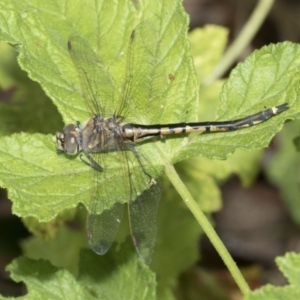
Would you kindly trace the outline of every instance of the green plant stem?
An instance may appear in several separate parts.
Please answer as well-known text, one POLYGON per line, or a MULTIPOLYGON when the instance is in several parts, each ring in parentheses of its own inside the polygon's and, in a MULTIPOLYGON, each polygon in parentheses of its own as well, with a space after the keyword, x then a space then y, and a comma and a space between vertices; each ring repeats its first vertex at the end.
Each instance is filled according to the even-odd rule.
POLYGON ((225 264, 229 270, 232 276, 239 287, 244 296, 250 292, 250 289, 237 266, 224 245, 218 236, 210 223, 200 208, 187 189, 183 182, 182 182, 172 164, 167 164, 166 167, 165 172, 177 191, 180 195, 200 225, 219 254, 225 264))
POLYGON ((245 25, 240 32, 238 36, 235 40, 230 46, 224 54, 222 58, 213 71, 207 78, 203 80, 202 84, 207 85, 215 81, 216 79, 221 78, 228 69, 234 62, 240 54, 251 41, 261 26, 269 12, 272 7, 274 0, 259 0, 252 14, 245 25))

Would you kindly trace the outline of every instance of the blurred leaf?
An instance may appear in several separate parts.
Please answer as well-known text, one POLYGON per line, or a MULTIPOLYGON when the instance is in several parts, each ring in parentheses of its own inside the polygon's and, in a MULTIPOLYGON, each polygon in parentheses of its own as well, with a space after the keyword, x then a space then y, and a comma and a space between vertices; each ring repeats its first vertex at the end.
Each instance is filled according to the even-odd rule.
POLYGON ((295 138, 294 138, 293 142, 294 142, 295 147, 298 153, 299 151, 300 153, 300 136, 299 136, 295 138))
POLYGON ((199 157, 201 158, 192 158, 176 164, 176 169, 179 173, 182 180, 184 182, 188 189, 203 211, 208 212, 214 212, 220 210, 222 205, 221 200, 221 194, 220 189, 214 177, 219 175, 220 177, 221 169, 229 165, 225 162, 214 161, 209 159, 199 157), (205 169, 206 166, 209 169, 205 169))
POLYGON ((32 217, 23 218, 22 220, 25 225, 29 231, 35 235, 40 237, 43 239, 48 240, 54 237, 58 228, 66 222, 71 220, 75 218, 74 217, 76 213, 76 209, 71 209, 69 210, 65 210, 58 214, 58 215, 55 219, 50 222, 42 223, 44 222, 39 222, 36 218, 32 217))
POLYGON ((0 42, 0 128, 2 135, 12 134, 11 133, 23 131, 32 133, 34 132, 47 133, 54 132, 62 127, 61 117, 58 113, 57 109, 45 94, 40 85, 30 80, 24 71, 21 70, 17 63, 16 56, 16 51, 10 46, 0 42))
POLYGON ((76 275, 78 274, 78 270, 79 254, 80 250, 83 246, 88 247, 86 238, 85 234, 85 230, 73 230, 65 226, 58 227, 58 229, 56 234, 54 238, 50 240, 44 240, 40 238, 36 237, 32 237, 28 238, 21 243, 24 255, 29 258, 34 259, 44 259, 50 261, 53 266, 58 267, 64 268, 76 275))
POLYGON ((292 139, 299 134, 300 122, 298 121, 286 123, 283 130, 278 137, 278 149, 267 168, 267 174, 270 181, 279 188, 280 192, 288 210, 296 223, 300 225, 300 208, 299 204, 300 184, 300 157, 299 153, 296 149, 292 139))
POLYGON ((207 25, 202 28, 197 28, 189 33, 189 39, 191 43, 191 53, 194 59, 194 62, 198 77, 200 82, 211 73, 213 69, 217 63, 220 59, 224 51, 227 41, 228 34, 228 30, 220 26, 212 25, 207 25))
POLYGON ((289 281, 289 285, 282 287, 276 287, 268 284, 265 286, 252 292, 244 298, 247 300, 258 300, 262 299, 269 300, 275 300, 279 299, 292 300, 299 299, 300 297, 299 279, 300 273, 300 255, 295 253, 291 252, 282 257, 277 257, 276 262, 278 266, 281 271, 289 281))
POLYGON ((181 300, 189 299, 190 300, 198 300, 201 294, 201 300, 210 300, 214 299, 219 300, 232 300, 232 294, 236 293, 234 283, 231 284, 227 282, 231 279, 227 279, 224 275, 223 269, 218 271, 214 269, 209 271, 198 266, 196 266, 181 274, 180 279, 179 285, 176 289, 176 299, 181 300))
POLYGON ((200 103, 199 107, 198 114, 199 121, 205 121, 214 120, 216 119, 217 111, 218 108, 220 103, 220 95, 225 81, 223 80, 218 80, 207 86, 201 86, 200 89, 200 96, 199 94, 200 103))
POLYGON ((169 297, 171 297, 172 291, 176 284, 178 276, 180 273, 196 263, 199 258, 198 244, 200 236, 203 232, 189 210, 186 207, 178 196, 175 190, 171 188, 169 181, 164 180, 164 193, 159 207, 157 224, 158 226, 157 239, 153 256, 153 260, 150 268, 157 274, 158 288, 158 299, 174 299, 169 297))

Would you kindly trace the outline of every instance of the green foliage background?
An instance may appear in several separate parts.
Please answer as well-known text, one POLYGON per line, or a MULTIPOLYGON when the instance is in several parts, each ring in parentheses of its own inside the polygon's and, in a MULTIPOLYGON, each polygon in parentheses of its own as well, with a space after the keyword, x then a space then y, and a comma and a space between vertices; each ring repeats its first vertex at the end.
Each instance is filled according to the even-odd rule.
MULTIPOLYGON (((84 36, 108 68, 120 87, 125 60, 117 59, 126 48, 130 33, 139 22, 150 21, 161 40, 159 59, 164 61, 166 72, 175 76, 173 81, 168 82, 162 102, 163 113, 138 116, 144 124, 215 120, 226 120, 239 118, 288 101, 291 108, 286 112, 258 126, 235 132, 174 138, 161 142, 145 143, 140 146, 161 173, 167 163, 178 163, 177 168, 202 209, 206 212, 216 211, 222 206, 217 182, 224 180, 233 172, 239 174, 245 184, 250 184, 256 174, 261 148, 267 145, 286 119, 296 119, 299 115, 299 83, 300 46, 288 42, 265 47, 255 52, 232 72, 227 82, 218 81, 199 90, 199 83, 210 73, 222 54, 227 40, 227 30, 209 25, 190 34, 191 48, 187 38, 188 18, 179 1, 168 0, 160 1, 139 1, 139 7, 135 7, 131 1, 72 1, 72 6, 66 1, 9 1, 0 2, 0 39, 11 45, 1 44, 0 67, 0 86, 9 96, 9 103, 0 103, 0 183, 3 188, 7 188, 13 205, 13 213, 23 218, 31 230, 37 233, 46 228, 47 235, 55 237, 48 242, 35 237, 22 243, 26 257, 18 258, 9 267, 13 280, 25 282, 29 292, 26 297, 32 299, 72 299, 76 296, 82 299, 96 298, 111 299, 152 299, 156 296, 161 299, 173 299, 172 290, 176 284, 178 274, 198 260, 197 242, 202 230, 165 180, 164 187, 165 192, 159 209, 157 242, 152 264, 149 268, 140 261, 134 251, 130 241, 124 240, 122 233, 118 238, 123 244, 114 246, 106 256, 100 257, 87 250, 80 250, 86 243, 83 231, 73 232, 60 224, 74 216, 73 209, 82 203, 89 209, 90 176, 88 167, 77 158, 71 159, 63 155, 58 156, 55 151, 54 132, 62 128, 63 124, 86 119, 90 116, 80 93, 80 87, 74 67, 67 51, 66 42, 72 33, 79 32, 84 36), (28 75, 18 69, 12 47, 17 53, 18 64, 28 75), (235 152, 225 163, 213 159, 225 159, 235 152), (40 257, 49 261, 34 261, 40 257)), ((292 255, 277 261, 280 266, 298 258, 292 255)), ((147 105, 147 99, 140 98, 140 106, 147 105)), ((279 182, 275 173, 270 169, 270 176, 279 182)), ((295 220, 300 219, 298 212, 293 208, 295 220)), ((295 275, 286 270, 286 275, 292 279, 295 275)), ((282 182, 283 194, 286 188, 282 182)))

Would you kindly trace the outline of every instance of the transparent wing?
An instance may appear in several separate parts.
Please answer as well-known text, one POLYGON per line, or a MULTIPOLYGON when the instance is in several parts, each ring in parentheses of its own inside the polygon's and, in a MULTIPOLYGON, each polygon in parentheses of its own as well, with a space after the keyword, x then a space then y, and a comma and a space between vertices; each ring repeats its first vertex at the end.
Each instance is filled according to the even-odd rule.
POLYGON ((87 107, 93 115, 98 115, 105 116, 106 111, 104 105, 106 102, 114 104, 114 99, 119 98, 119 93, 114 81, 107 70, 107 69, 103 64, 101 60, 93 50, 88 42, 79 33, 75 33, 68 39, 68 50, 79 77, 81 86, 81 91, 86 102, 87 107))
POLYGON ((135 247, 138 253, 145 263, 150 264, 156 239, 156 233, 157 229, 156 224, 156 219, 158 206, 161 195, 161 190, 158 181, 152 181, 152 185, 145 190, 135 201, 129 203, 129 215, 131 231, 132 239, 135 247))
POLYGON ((155 244, 157 227, 156 226, 156 219, 158 206, 161 195, 161 188, 159 183, 157 180, 158 176, 154 168, 146 157, 141 151, 137 152, 134 148, 131 148, 132 154, 132 158, 127 160, 130 161, 135 160, 134 164, 131 165, 130 176, 132 180, 131 185, 131 200, 128 205, 129 222, 130 224, 131 234, 134 245, 139 255, 148 264, 152 263, 151 262, 153 250, 155 244))
POLYGON ((121 55, 121 50, 119 59, 125 64, 116 71, 124 78, 122 87, 118 87, 113 77, 110 73, 109 69, 91 47, 87 40, 77 33, 70 36, 68 43, 68 49, 77 71, 80 79, 82 93, 87 102, 88 109, 94 113, 106 117, 114 114, 126 118, 131 122, 157 122, 162 114, 162 105, 165 101, 169 86, 169 80, 160 50, 160 36, 157 31, 153 29, 153 24, 149 22, 141 22, 134 30, 128 38, 127 46, 124 50, 126 56, 121 55))
POLYGON ((116 140, 114 147, 115 151, 110 151, 94 154, 90 154, 95 162, 103 168, 103 172, 96 171, 94 168, 91 168, 92 176, 92 184, 90 208, 90 212, 87 219, 87 229, 89 244, 94 251, 99 254, 103 254, 107 252, 115 238, 117 232, 123 216, 123 204, 130 201, 132 193, 131 192, 131 177, 126 159, 126 151, 123 144, 116 140))
POLYGON ((132 145, 121 149, 121 145, 115 145, 120 148, 115 152, 109 152, 109 159, 104 159, 108 154, 102 153, 93 155, 93 159, 98 163, 102 162, 103 172, 99 172, 92 170, 94 183, 91 198, 90 213, 87 220, 87 230, 89 242, 92 249, 99 254, 105 254, 114 240, 123 216, 123 203, 128 202, 129 223, 133 242, 140 257, 148 264, 150 264, 154 247, 156 234, 156 218, 157 210, 161 194, 160 184, 156 181, 157 175, 154 169, 140 152, 136 152, 132 145), (108 202, 115 203, 112 208, 107 208, 108 202), (103 165, 104 161, 108 164, 108 160, 110 165, 103 165))
POLYGON ((87 234, 89 243, 92 249, 97 253, 101 255, 105 254, 109 249, 114 240, 123 216, 123 206, 124 198, 129 199, 130 192, 128 186, 128 180, 122 170, 123 159, 121 154, 113 151, 110 155, 110 160, 106 159, 107 153, 95 154, 91 157, 100 165, 102 162, 103 172, 99 172, 94 169, 91 170, 92 174, 92 185, 90 207, 90 212, 87 219, 87 234), (115 168, 119 168, 121 172, 117 172, 115 168), (110 203, 114 203, 112 207, 109 207, 110 203))
POLYGON ((119 103, 116 114, 124 116, 131 122, 157 122, 162 112, 162 105, 165 101, 167 92, 169 87, 169 81, 165 66, 162 59, 162 55, 160 51, 160 44, 161 42, 159 33, 154 28, 153 23, 145 21, 138 25, 133 31, 130 37, 126 53, 126 67, 125 78, 119 103))
POLYGON ((105 210, 100 214, 98 214, 95 212, 98 208, 94 206, 101 200, 99 198, 93 202, 94 205, 92 209, 93 213, 88 214, 87 225, 87 235, 89 244, 93 251, 100 255, 104 254, 108 251, 112 244, 114 240, 123 216, 123 204, 115 203, 111 209, 105 210))

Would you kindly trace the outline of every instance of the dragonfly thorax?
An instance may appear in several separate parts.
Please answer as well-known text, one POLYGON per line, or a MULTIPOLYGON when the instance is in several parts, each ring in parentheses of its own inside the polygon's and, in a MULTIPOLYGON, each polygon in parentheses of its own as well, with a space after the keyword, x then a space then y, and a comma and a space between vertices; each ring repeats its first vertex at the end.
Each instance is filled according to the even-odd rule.
POLYGON ((80 146, 84 151, 91 152, 102 152, 110 150, 114 150, 118 148, 122 147, 123 144, 127 142, 124 138, 121 124, 122 118, 113 116, 107 118, 103 118, 99 116, 95 116, 83 124, 80 128, 80 146))

